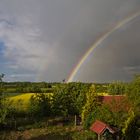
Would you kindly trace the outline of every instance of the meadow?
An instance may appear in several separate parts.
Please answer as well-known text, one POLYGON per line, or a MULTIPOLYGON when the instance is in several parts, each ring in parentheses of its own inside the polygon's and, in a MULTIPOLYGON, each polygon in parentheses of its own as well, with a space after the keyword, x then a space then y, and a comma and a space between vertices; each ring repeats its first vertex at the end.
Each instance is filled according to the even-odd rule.
POLYGON ((36 94, 32 93, 23 93, 25 94, 15 95, 17 96, 12 96, 7 98, 9 103, 11 104, 11 107, 22 110, 26 111, 28 108, 30 102, 30 98, 36 94))

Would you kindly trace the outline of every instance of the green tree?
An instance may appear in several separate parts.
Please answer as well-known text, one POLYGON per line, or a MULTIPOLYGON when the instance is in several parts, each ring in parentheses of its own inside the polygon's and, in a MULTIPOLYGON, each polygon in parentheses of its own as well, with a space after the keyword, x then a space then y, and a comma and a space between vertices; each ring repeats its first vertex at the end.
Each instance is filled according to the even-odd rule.
POLYGON ((50 96, 49 98, 46 94, 40 93, 36 93, 36 94, 32 96, 30 100, 29 111, 29 115, 32 117, 38 118, 46 116, 51 116, 51 101, 50 96))
POLYGON ((83 108, 81 116, 82 116, 82 122, 84 123, 87 117, 92 111, 96 110, 96 109, 98 105, 98 100, 97 95, 95 91, 95 87, 96 86, 92 85, 86 95, 86 102, 83 108))
POLYGON ((126 140, 133 140, 131 139, 136 140, 138 140, 140 137, 140 128, 139 130, 140 126, 140 114, 138 113, 139 114, 135 114, 133 113, 135 112, 131 111, 129 116, 127 120, 125 122, 125 128, 123 130, 125 137, 126 140))
POLYGON ((113 95, 120 95, 125 94, 126 90, 126 84, 122 82, 118 81, 111 83, 108 85, 108 90, 107 88, 108 92, 109 93, 113 95))
POLYGON ((133 111, 136 113, 140 111, 140 107, 139 109, 140 103, 140 75, 135 75, 134 80, 130 83, 128 88, 127 95, 128 97, 132 107, 133 107, 133 111))
POLYGON ((139 139, 138 136, 140 136, 140 129, 139 131, 140 125, 140 113, 139 115, 140 110, 139 105, 140 107, 140 75, 135 75, 133 81, 129 83, 127 90, 127 94, 129 101, 131 104, 131 112, 132 112, 126 120, 125 122, 125 126, 124 130, 123 130, 125 134, 126 140, 131 140, 131 139, 135 140, 139 139))
POLYGON ((62 87, 57 87, 54 92, 53 101, 53 111, 55 115, 65 116, 70 115, 74 115, 77 111, 77 109, 75 105, 75 101, 76 97, 72 94, 71 93, 71 88, 67 86, 60 86, 62 87))
POLYGON ((66 84, 62 84, 58 86, 58 84, 54 91, 53 102, 53 110, 55 115, 64 115, 62 116, 69 115, 79 115, 81 111, 83 106, 85 103, 85 98, 87 90, 88 90, 89 84, 75 83, 70 83, 66 84))

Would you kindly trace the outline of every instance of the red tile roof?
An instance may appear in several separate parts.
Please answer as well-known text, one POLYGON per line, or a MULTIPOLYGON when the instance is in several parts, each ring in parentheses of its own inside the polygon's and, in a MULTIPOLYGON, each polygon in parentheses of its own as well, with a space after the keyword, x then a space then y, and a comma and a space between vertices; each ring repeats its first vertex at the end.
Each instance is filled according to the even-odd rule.
POLYGON ((122 100, 123 100, 127 97, 123 95, 107 95, 105 96, 99 96, 99 101, 101 101, 103 103, 110 103, 114 101, 115 102, 122 102, 122 100))
POLYGON ((104 123, 100 121, 95 121, 95 124, 94 122, 90 129, 91 130, 97 133, 98 134, 102 134, 100 133, 104 132, 105 129, 107 125, 104 123))
POLYGON ((98 120, 96 120, 91 127, 90 130, 95 132, 96 133, 100 135, 104 133, 107 128, 111 133, 115 133, 115 131, 110 127, 106 124, 98 120))
POLYGON ((102 103, 100 104, 104 104, 109 105, 109 106, 112 110, 113 111, 118 111, 122 110, 127 111, 129 110, 130 106, 127 100, 126 96, 122 95, 109 95, 105 96, 98 96, 98 101, 102 103))

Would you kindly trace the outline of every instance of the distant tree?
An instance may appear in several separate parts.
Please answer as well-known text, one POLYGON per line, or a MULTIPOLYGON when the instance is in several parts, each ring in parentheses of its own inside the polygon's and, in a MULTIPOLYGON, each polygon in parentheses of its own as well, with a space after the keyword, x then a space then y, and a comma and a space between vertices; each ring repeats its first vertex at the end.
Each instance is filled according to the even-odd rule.
POLYGON ((96 85, 95 83, 96 92, 99 93, 104 93, 102 92, 107 93, 108 84, 105 83, 101 84, 97 83, 96 85))
POLYGON ((65 79, 61 80, 63 81, 64 84, 66 80, 65 79))
POLYGON ((112 94, 113 95, 121 95, 126 93, 126 84, 122 82, 118 81, 111 83, 108 85, 108 93, 112 94))
POLYGON ((1 73, 3 74, 0 74, 0 82, 2 82, 3 77, 4 79, 5 74, 1 73))
POLYGON ((24 92, 24 88, 19 86, 14 89, 16 89, 15 92, 19 93, 23 93, 24 92))
POLYGON ((47 87, 49 88, 52 88, 52 85, 50 84, 49 83, 47 87))

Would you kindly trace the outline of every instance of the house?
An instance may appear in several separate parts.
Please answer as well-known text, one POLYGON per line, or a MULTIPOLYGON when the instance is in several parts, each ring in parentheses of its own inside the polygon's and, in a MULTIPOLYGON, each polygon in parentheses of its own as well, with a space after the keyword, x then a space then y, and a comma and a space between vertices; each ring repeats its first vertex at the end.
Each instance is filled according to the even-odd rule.
POLYGON ((102 122, 98 120, 96 120, 92 125, 90 128, 91 131, 95 132, 98 136, 98 140, 105 140, 114 139, 118 140, 119 138, 117 135, 118 131, 114 129, 108 125, 103 122, 102 122))

